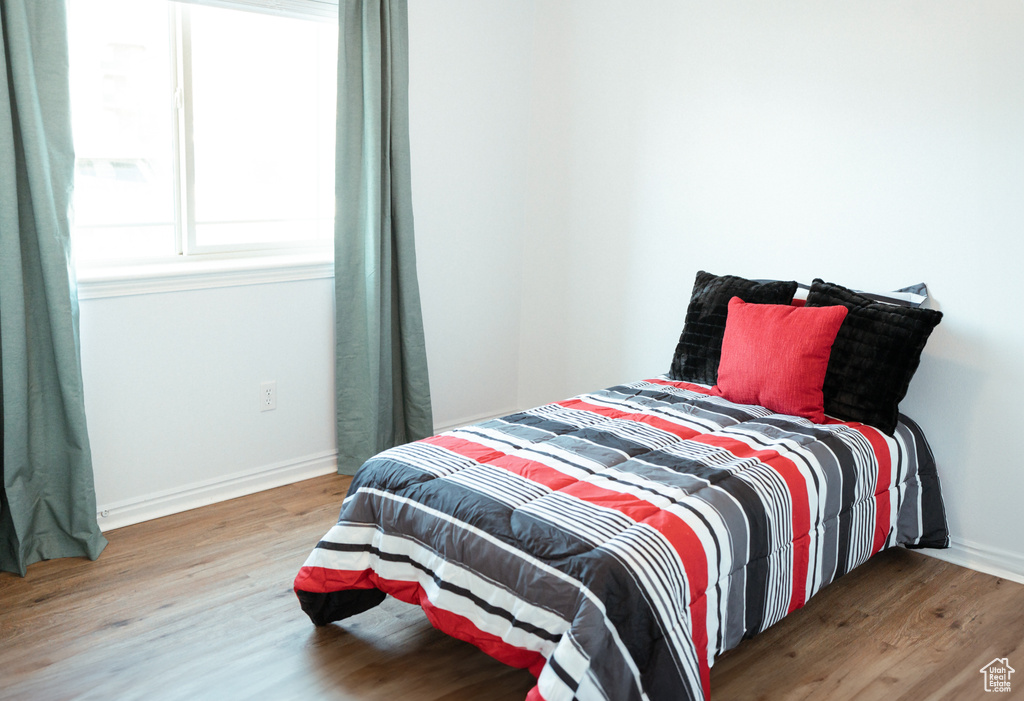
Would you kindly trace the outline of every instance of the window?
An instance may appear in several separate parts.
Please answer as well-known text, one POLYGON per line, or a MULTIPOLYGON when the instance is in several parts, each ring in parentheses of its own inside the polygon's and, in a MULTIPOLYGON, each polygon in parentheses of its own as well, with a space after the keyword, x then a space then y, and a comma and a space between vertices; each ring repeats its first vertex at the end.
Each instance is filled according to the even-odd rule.
POLYGON ((234 9, 151 0, 69 0, 72 118, 76 151, 73 242, 79 262, 137 261, 206 254, 274 251, 329 247, 333 234, 336 24, 234 9))

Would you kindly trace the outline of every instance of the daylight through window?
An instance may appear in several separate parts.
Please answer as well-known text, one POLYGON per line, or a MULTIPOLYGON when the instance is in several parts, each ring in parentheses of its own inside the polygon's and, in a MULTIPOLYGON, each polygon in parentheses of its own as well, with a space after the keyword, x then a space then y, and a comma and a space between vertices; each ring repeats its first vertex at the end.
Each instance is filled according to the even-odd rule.
POLYGON ((79 261, 142 260, 184 255, 276 250, 330 246, 333 229, 336 27, 333 23, 173 2, 126 0, 70 0, 69 8, 72 114, 76 154, 73 242, 79 261))

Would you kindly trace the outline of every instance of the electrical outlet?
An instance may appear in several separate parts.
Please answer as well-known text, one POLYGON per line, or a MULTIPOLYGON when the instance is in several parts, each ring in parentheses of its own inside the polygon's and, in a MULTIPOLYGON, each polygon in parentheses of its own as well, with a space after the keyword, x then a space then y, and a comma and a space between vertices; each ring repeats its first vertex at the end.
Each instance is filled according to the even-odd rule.
POLYGON ((277 402, 276 385, 276 381, 269 381, 260 383, 260 411, 267 411, 276 409, 277 402))

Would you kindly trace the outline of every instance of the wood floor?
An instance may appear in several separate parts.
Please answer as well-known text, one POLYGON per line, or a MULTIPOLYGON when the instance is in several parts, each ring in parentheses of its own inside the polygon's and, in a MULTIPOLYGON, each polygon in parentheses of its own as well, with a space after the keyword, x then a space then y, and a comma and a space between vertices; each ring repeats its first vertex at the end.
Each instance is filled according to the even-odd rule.
MULTIPOLYGON (((316 629, 301 611, 290 588, 292 579, 318 538, 333 524, 349 479, 327 476, 107 533, 110 545, 97 562, 71 559, 33 564, 26 579, 0 572, 0 699, 52 700, 217 699, 388 701, 522 701, 533 682, 528 673, 504 667, 470 646, 434 631, 418 609, 392 600, 347 622, 316 629)), ((1024 698, 1024 586, 954 566, 914 552, 894 548, 839 580, 786 620, 719 659, 712 671, 712 699, 985 699, 980 668, 995 657, 1006 657, 1019 671, 1011 693, 996 698, 1024 698)))

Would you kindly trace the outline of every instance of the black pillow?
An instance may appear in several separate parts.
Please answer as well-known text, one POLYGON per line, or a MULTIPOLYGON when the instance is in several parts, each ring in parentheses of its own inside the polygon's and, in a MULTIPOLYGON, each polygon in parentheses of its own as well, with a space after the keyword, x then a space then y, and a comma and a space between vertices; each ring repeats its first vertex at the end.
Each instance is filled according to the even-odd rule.
POLYGON ((869 424, 891 435, 895 430, 898 419, 898 404, 905 396, 929 335, 942 318, 942 313, 934 310, 893 305, 875 301, 839 285, 815 279, 808 295, 807 306, 844 305, 849 311, 833 345, 823 388, 825 413, 838 419, 869 424))
POLYGON ((733 297, 738 297, 745 302, 769 304, 790 304, 797 287, 796 281, 776 281, 761 283, 735 276, 717 276, 703 271, 697 273, 682 332, 674 354, 669 375, 674 380, 712 385, 716 384, 729 301, 733 297))

